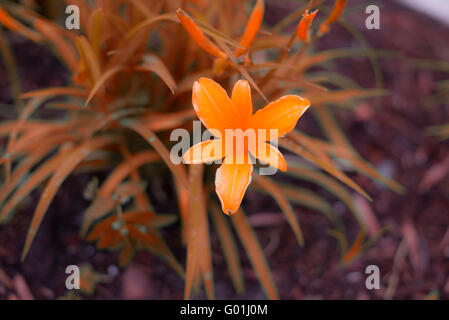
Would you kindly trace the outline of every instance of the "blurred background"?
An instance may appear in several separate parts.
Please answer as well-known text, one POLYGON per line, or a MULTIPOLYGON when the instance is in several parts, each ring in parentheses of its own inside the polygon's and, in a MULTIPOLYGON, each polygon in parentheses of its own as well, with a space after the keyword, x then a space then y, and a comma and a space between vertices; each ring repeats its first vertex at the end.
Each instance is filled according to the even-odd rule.
MULTIPOLYGON (((379 53, 375 64, 364 56, 334 61, 336 70, 349 77, 362 87, 373 88, 380 83, 389 92, 385 97, 361 101, 354 109, 338 113, 337 118, 347 136, 358 152, 381 172, 402 184, 407 190, 404 195, 398 195, 355 173, 350 176, 375 200, 371 203, 356 195, 357 202, 373 234, 384 227, 388 228, 375 243, 350 264, 342 267, 335 239, 325 233, 330 220, 314 211, 301 208, 295 209, 303 230, 306 245, 300 248, 278 208, 251 191, 247 195, 246 203, 251 209, 250 220, 262 244, 282 299, 448 299, 449 293, 449 143, 429 133, 429 128, 449 122, 449 97, 440 84, 449 78, 449 24, 448 4, 446 0, 423 1, 411 0, 385 1, 349 1, 343 16, 344 20, 316 44, 320 50, 361 46, 379 53), (380 8, 380 30, 367 30, 365 8, 373 3, 380 8), (380 290, 367 290, 365 268, 369 265, 377 265, 380 271, 380 290), (358 32, 353 34, 343 24, 352 25, 358 32)), ((70 264, 84 265, 83 274, 84 280, 94 287, 91 299, 183 299, 183 282, 166 264, 144 252, 140 252, 124 270, 118 268, 116 254, 96 250, 93 245, 78 237, 80 214, 89 203, 79 194, 73 194, 70 190, 83 190, 91 178, 88 174, 67 179, 64 191, 57 194, 25 263, 20 263, 20 254, 33 209, 25 206, 20 219, 14 219, 10 225, 0 227, 0 299, 27 298, 53 299, 65 295, 65 267, 70 264)), ((24 92, 46 87, 64 85, 64 68, 50 52, 9 31, 5 31, 14 52, 24 92)), ((220 250, 213 255, 216 298, 236 298, 220 250)), ((269 27, 296 9, 299 2, 291 0, 266 0, 265 23, 269 27)), ((242 254, 246 293, 238 297, 244 299, 263 299, 264 295, 246 257, 242 254)), ((349 239, 356 239, 358 227, 343 205, 315 186, 309 186, 328 200, 347 225, 349 239)), ((0 116, 8 118, 7 104, 12 103, 5 67, 0 61, 0 116)), ((168 242, 182 262, 185 253, 176 233, 168 228, 168 242)), ((169 201, 161 186, 164 181, 152 181, 151 189, 163 200, 169 201)), ((305 120, 302 129, 312 135, 320 135, 314 122, 305 120)), ((48 16, 57 16, 60 11, 56 1, 51 1, 52 5, 46 7, 48 16)), ((212 248, 219 248, 216 234, 212 233, 212 248)), ((33 193, 29 203, 35 203, 40 195, 33 193)))

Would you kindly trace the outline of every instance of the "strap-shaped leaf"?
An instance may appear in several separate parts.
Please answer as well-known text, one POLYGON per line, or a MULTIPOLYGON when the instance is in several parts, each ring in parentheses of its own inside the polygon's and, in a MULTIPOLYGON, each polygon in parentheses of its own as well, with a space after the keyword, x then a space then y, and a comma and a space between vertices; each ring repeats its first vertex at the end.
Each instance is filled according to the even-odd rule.
POLYGON ((123 68, 119 66, 116 66, 104 72, 95 84, 91 91, 90 92, 85 102, 85 106, 87 106, 91 100, 100 89, 105 85, 106 81, 117 73, 121 71, 122 71, 123 68))
POLYGON ((214 203, 210 207, 211 214, 221 245, 231 278, 234 287, 237 293, 243 293, 245 289, 240 259, 237 247, 228 222, 226 220, 225 216, 218 207, 214 203))
POLYGON ((72 72, 76 72, 78 65, 77 58, 74 46, 67 42, 63 35, 64 30, 61 30, 59 26, 47 20, 41 18, 37 18, 34 25, 37 30, 43 35, 44 35, 46 39, 52 43, 55 48, 57 53, 65 62, 72 72))
POLYGON ((152 72, 159 76, 164 82, 173 94, 176 88, 176 84, 174 79, 169 70, 161 59, 155 55, 151 54, 147 54, 142 57, 142 62, 140 66, 135 69, 141 71, 147 71, 152 72))
POLYGON ((48 98, 54 96, 66 96, 79 97, 83 97, 87 96, 87 92, 84 89, 76 87, 55 87, 53 88, 49 88, 32 91, 25 93, 23 93, 20 97, 23 99, 31 98, 36 97, 44 97, 48 98))
POLYGON ((334 195, 344 203, 349 209, 359 223, 363 224, 363 219, 356 204, 355 204, 353 196, 336 180, 320 171, 316 169, 309 168, 296 166, 289 163, 289 169, 286 174, 292 175, 301 179, 314 183, 327 190, 334 195))
POLYGON ((11 16, 6 10, 1 7, 0 8, 0 23, 9 29, 20 34, 29 39, 35 42, 40 42, 42 39, 41 35, 33 30, 28 28, 20 22, 11 16))
POLYGON ((263 251, 258 240, 243 211, 240 208, 231 218, 236 231, 244 247, 261 285, 265 292, 266 296, 270 299, 279 299, 278 291, 272 277, 270 269, 268 265, 263 251))
POLYGON ((115 141, 115 137, 109 136, 101 136, 99 137, 84 143, 65 156, 62 164, 57 169, 46 186, 43 192, 33 215, 33 217, 27 236, 22 256, 22 260, 24 260, 29 250, 44 216, 49 206, 60 186, 76 166, 87 156, 93 151, 115 141))
POLYGON ((139 134, 147 141, 151 144, 160 155, 162 159, 167 165, 172 172, 174 176, 178 183, 187 188, 187 180, 184 168, 182 165, 176 165, 171 161, 169 152, 165 146, 153 132, 148 128, 139 120, 132 120, 126 119, 120 122, 125 127, 127 127, 133 130, 139 134))
POLYGON ((205 203, 203 185, 202 181, 203 177, 203 165, 190 165, 189 180, 190 184, 189 188, 190 194, 190 209, 187 228, 187 252, 186 275, 184 298, 189 299, 192 293, 192 289, 199 286, 199 281, 202 280, 204 284, 208 298, 213 300, 214 296, 213 275, 211 259, 211 254, 207 214, 205 203))
POLYGON ((5 222, 10 216, 11 211, 33 190, 41 183, 47 179, 59 166, 62 161, 66 155, 65 153, 60 153, 47 160, 44 164, 40 166, 24 184, 14 193, 2 207, 0 214, 0 223, 5 222))
POLYGON ((315 155, 301 146, 297 145, 292 140, 284 139, 279 140, 279 145, 285 148, 311 162, 318 166, 330 174, 356 191, 369 200, 372 201, 371 197, 356 183, 335 166, 331 160, 325 154, 320 157, 315 155))
POLYGON ((274 198, 280 207, 292 229, 294 233, 299 245, 302 246, 304 245, 304 240, 302 232, 298 221, 296 215, 291 206, 289 202, 284 194, 277 184, 268 178, 260 175, 255 175, 255 182, 271 196, 274 198))
POLYGON ((283 194, 293 203, 316 210, 324 214, 335 226, 337 228, 344 231, 344 225, 340 218, 329 203, 329 202, 317 194, 309 190, 304 188, 300 188, 292 185, 284 184, 279 185, 283 194))

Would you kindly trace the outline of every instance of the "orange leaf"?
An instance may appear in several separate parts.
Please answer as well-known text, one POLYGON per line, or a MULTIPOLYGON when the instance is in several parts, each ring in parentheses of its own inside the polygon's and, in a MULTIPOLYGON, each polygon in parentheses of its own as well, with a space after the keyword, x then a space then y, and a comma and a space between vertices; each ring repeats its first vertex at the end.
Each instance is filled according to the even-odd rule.
POLYGON ((101 69, 100 64, 96 55, 91 45, 88 41, 84 36, 77 36, 75 41, 77 48, 82 60, 88 68, 90 76, 90 80, 94 83, 98 82, 101 77, 101 69))
POLYGON ((255 38, 262 22, 264 13, 265 6, 264 4, 264 0, 258 0, 253 10, 249 19, 243 35, 241 39, 240 44, 242 48, 237 48, 235 52, 235 56, 238 57, 246 53, 248 49, 251 45, 255 38))
POLYGON ((360 252, 362 248, 362 246, 365 236, 365 234, 363 230, 361 230, 358 235, 356 239, 350 249, 347 251, 342 259, 344 263, 347 263, 354 259, 360 252))
POLYGON ((257 276, 264 290, 267 297, 275 300, 279 299, 279 296, 263 251, 256 236, 247 219, 243 211, 239 209, 239 212, 231 217, 231 219, 239 237, 244 247, 257 276))
POLYGON ((152 131, 144 125, 144 123, 140 121, 134 120, 124 119, 121 123, 124 127, 128 127, 129 129, 133 130, 144 138, 148 142, 152 145, 157 152, 158 152, 162 159, 167 165, 172 172, 175 178, 179 184, 185 187, 188 185, 186 176, 183 165, 176 165, 172 162, 170 158, 170 154, 166 147, 152 131))
POLYGON ((31 40, 37 42, 41 42, 42 38, 39 34, 32 30, 26 27, 21 23, 15 19, 10 15, 1 7, 0 8, 0 23, 2 24, 9 29, 18 33, 26 37, 31 40))
POLYGON ((155 55, 149 54, 143 56, 143 61, 140 66, 136 68, 136 70, 143 71, 149 71, 154 73, 158 75, 164 82, 169 88, 173 95, 176 87, 176 84, 174 79, 170 72, 161 59, 155 55))
POLYGON ((201 30, 195 23, 191 17, 185 12, 181 9, 178 9, 177 12, 178 17, 181 23, 185 29, 196 43, 207 52, 213 56, 220 58, 227 59, 227 55, 223 52, 208 39, 201 30))
POLYGON ((56 25, 43 19, 37 18, 34 26, 39 32, 44 35, 46 39, 50 40, 55 47, 58 53, 64 60, 67 65, 68 65, 72 72, 76 72, 78 66, 77 57, 73 46, 72 46, 66 41, 62 35, 62 30, 56 25))
POLYGON ((212 267, 211 260, 211 253, 208 226, 207 215, 204 196, 204 190, 202 182, 203 176, 203 165, 192 165, 189 172, 190 184, 189 188, 190 194, 190 210, 187 231, 187 252, 186 275, 184 298, 189 299, 191 294, 192 288, 198 287, 200 278, 203 280, 208 298, 213 299, 214 295, 212 267))
POLYGON ((46 179, 57 169, 61 162, 64 158, 65 154, 61 153, 54 156, 48 160, 35 171, 32 175, 8 200, 2 207, 0 215, 0 223, 5 221, 9 216, 10 212, 33 190, 41 183, 46 179))
POLYGON ((102 75, 95 84, 91 91, 90 92, 85 102, 85 106, 87 106, 91 100, 95 95, 100 88, 105 85, 106 81, 114 75, 122 70, 123 68, 119 66, 115 66, 103 73, 102 75))
POLYGON ((144 151, 135 154, 125 161, 116 167, 109 175, 103 184, 98 192, 98 196, 105 198, 110 197, 113 192, 117 187, 134 169, 139 167, 143 165, 160 159, 160 156, 156 152, 152 151, 144 151))
POLYGON ((63 182, 71 172, 90 152, 114 141, 112 137, 101 136, 86 142, 68 154, 62 165, 58 167, 54 174, 46 186, 42 194, 35 211, 33 217, 27 236, 21 259, 24 260, 29 250, 44 216, 54 196, 63 182))
POLYGON ((126 240, 125 243, 124 247, 122 249, 119 260, 119 265, 122 267, 126 265, 132 258, 135 252, 135 247, 133 243, 129 240, 126 240))
POLYGON ((20 96, 20 98, 25 99, 35 97, 45 97, 61 95, 64 96, 66 95, 76 97, 85 97, 88 93, 83 89, 75 87, 56 87, 54 88, 49 88, 32 91, 25 93, 20 96))
POLYGON ((263 176, 257 176, 256 181, 267 193, 275 199, 285 216, 293 231, 298 242, 300 246, 304 246, 304 240, 300 226, 297 219, 296 215, 282 190, 278 186, 277 184, 268 178, 263 176))
POLYGON ((243 293, 244 289, 244 282, 240 260, 236 244, 228 223, 225 218, 216 205, 211 206, 212 217, 221 245, 226 261, 233 284, 235 289, 237 293, 243 293))
POLYGON ((320 28, 320 32, 323 34, 327 33, 329 30, 331 25, 336 22, 342 13, 345 7, 347 0, 336 0, 336 1, 333 8, 331 12, 325 21, 321 24, 320 28))
POLYGON ((371 197, 356 183, 335 166, 331 159, 325 154, 316 155, 302 147, 296 144, 291 140, 285 139, 278 142, 283 147, 295 153, 318 166, 329 173, 342 182, 349 186, 362 195, 367 199, 371 201, 371 197))

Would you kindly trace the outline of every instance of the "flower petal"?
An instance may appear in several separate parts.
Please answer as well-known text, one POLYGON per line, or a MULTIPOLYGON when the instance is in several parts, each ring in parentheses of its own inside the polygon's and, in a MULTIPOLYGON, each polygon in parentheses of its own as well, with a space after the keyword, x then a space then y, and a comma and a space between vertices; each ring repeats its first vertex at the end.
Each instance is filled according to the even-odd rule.
POLYGON ((253 110, 251 94, 251 89, 248 81, 244 80, 240 80, 235 83, 232 92, 231 99, 234 105, 237 109, 241 116, 241 120, 244 125, 242 129, 246 129, 247 126, 252 115, 253 110))
POLYGON ((294 95, 287 95, 269 104, 262 109, 256 112, 252 117, 250 123, 250 127, 258 131, 260 135, 259 129, 266 129, 266 142, 283 136, 295 128, 297 122, 302 115, 309 107, 310 103, 307 99, 294 95), (274 129, 277 130, 277 136, 273 137, 270 133, 270 129, 274 129))
POLYGON ((193 146, 184 153, 183 158, 186 163, 191 164, 197 164, 205 162, 211 162, 223 158, 222 140, 217 139, 213 140, 204 141, 193 146))
POLYGON ((251 176, 253 168, 253 164, 223 164, 216 172, 216 176, 215 181, 216 191, 221 203, 223 212, 229 215, 235 213, 239 208, 246 190, 251 181, 251 176))
POLYGON ((202 78, 194 83, 192 91, 192 103, 198 117, 209 130, 216 129, 224 135, 225 129, 234 129, 240 127, 241 122, 239 113, 228 96, 226 92, 219 84, 212 80, 207 78, 202 78))
POLYGON ((250 151, 253 156, 267 164, 280 170, 285 172, 287 169, 287 165, 285 159, 282 154, 277 148, 270 144, 259 140, 258 146, 257 144, 257 149, 250 145, 250 151))

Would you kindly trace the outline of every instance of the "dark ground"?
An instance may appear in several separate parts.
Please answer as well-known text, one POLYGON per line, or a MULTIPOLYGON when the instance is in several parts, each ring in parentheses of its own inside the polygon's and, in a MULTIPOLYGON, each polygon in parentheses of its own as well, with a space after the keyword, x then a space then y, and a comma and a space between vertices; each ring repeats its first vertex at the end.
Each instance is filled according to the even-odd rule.
MULTIPOLYGON (((321 214, 301 208, 296 209, 304 233, 306 244, 304 248, 299 248, 291 230, 277 209, 269 201, 250 191, 245 200, 250 215, 260 221, 279 213, 278 223, 257 227, 257 233, 265 251, 282 299, 380 299, 392 297, 396 299, 421 299, 436 292, 442 300, 449 298, 449 144, 425 134, 427 127, 449 121, 447 104, 434 104, 427 98, 436 94, 436 84, 445 77, 442 73, 416 68, 404 59, 381 59, 381 66, 389 96, 381 99, 381 107, 374 112, 374 101, 362 101, 354 111, 339 115, 339 120, 352 143, 361 155, 407 188, 407 194, 400 196, 359 175, 354 175, 354 179, 372 196, 374 202, 365 207, 364 212, 376 216, 373 225, 392 227, 376 244, 348 266, 339 266, 339 254, 335 240, 325 233, 330 222, 321 214), (365 267, 371 264, 379 266, 381 274, 381 290, 369 291, 365 288, 365 267)), ((20 208, 11 224, 0 227, 0 298, 54 298, 65 294, 65 266, 72 264, 90 263, 96 271, 104 275, 93 296, 83 295, 83 298, 106 299, 134 298, 181 299, 183 295, 183 282, 173 271, 157 258, 146 253, 139 253, 128 267, 122 270, 116 267, 118 259, 116 254, 95 250, 93 246, 77 236, 82 214, 88 203, 80 195, 91 177, 80 175, 68 179, 50 207, 25 264, 19 260, 26 233, 39 193, 33 193, 27 204, 20 208)), ((373 48, 399 51, 409 58, 433 59, 449 61, 449 33, 447 28, 426 17, 387 1, 381 1, 381 30, 367 31, 364 26, 364 6, 357 7, 347 17, 361 31, 373 48)), ((57 86, 63 83, 63 68, 45 51, 13 35, 11 39, 18 64, 25 91, 47 86, 57 86)), ((265 297, 242 249, 242 255, 247 292, 240 297, 234 293, 216 235, 212 233, 215 287, 217 298, 259 299, 265 297)), ((371 68, 366 59, 341 60, 337 65, 339 71, 350 76, 364 87, 374 87, 371 68)), ((354 39, 339 26, 319 42, 321 48, 358 46, 354 39)), ((347 210, 333 198, 326 195, 337 211, 341 211, 352 241, 359 229, 347 210)), ((182 263, 185 255, 175 226, 167 229, 168 243, 182 263)), ((9 101, 7 78, 2 68, 0 79, 0 96, 2 101, 9 101)), ((286 10, 269 6, 266 11, 274 16, 284 14, 286 10)), ((307 120, 302 128, 307 132, 313 133, 313 125, 308 132, 307 120)))

